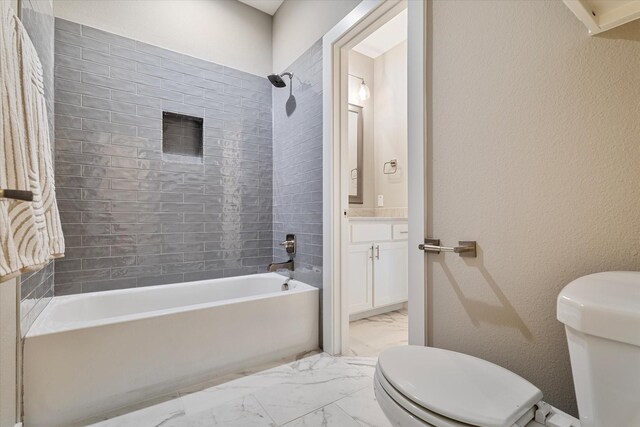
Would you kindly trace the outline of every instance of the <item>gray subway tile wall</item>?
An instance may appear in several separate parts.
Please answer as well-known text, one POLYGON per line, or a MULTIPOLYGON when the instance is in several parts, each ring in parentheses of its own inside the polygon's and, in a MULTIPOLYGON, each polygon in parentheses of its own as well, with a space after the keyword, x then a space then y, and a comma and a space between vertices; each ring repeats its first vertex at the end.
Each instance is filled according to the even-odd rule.
POLYGON ((295 233, 297 240, 296 267, 295 277, 317 287, 322 288, 322 111, 322 40, 318 41, 285 70, 294 73, 292 94, 295 98, 296 110, 292 111, 289 88, 273 89, 274 140, 273 161, 274 185, 274 231, 274 258, 281 261, 287 259, 287 255, 280 244, 288 233, 295 233))
POLYGON ((43 76, 45 100, 48 111, 48 120, 51 135, 53 135, 54 127, 54 19, 52 2, 48 1, 28 0, 22 0, 21 4, 21 20, 35 47, 43 68, 43 76))
POLYGON ((56 261, 55 295, 155 285, 263 272, 273 256, 273 199, 271 86, 264 78, 61 19, 56 19, 55 78, 56 122, 55 136, 56 184, 67 248, 66 257, 56 261), (202 159, 197 164, 164 156, 162 152, 162 111, 204 118, 202 159))
MULTIPOLYGON (((42 65, 43 72, 44 94, 47 107, 49 128, 53 146, 54 124, 54 26, 53 6, 51 1, 24 0, 20 3, 21 11, 21 20, 35 47, 42 65)), ((54 290, 54 264, 50 263, 38 271, 21 275, 20 282, 20 326, 22 335, 26 334, 37 317, 46 306, 53 296, 54 290)))

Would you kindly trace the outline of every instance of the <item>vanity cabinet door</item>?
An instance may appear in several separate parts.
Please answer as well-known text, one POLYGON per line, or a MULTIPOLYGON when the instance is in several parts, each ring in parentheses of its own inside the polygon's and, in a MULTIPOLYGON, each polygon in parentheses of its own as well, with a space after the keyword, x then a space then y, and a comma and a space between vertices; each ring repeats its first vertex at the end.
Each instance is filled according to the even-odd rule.
POLYGON ((408 242, 399 242, 375 243, 374 251, 375 257, 374 280, 374 306, 378 307, 407 301, 408 295, 408 242))
POLYGON ((348 284, 349 312, 351 314, 367 310, 373 308, 373 244, 352 244, 349 246, 348 261, 348 284))

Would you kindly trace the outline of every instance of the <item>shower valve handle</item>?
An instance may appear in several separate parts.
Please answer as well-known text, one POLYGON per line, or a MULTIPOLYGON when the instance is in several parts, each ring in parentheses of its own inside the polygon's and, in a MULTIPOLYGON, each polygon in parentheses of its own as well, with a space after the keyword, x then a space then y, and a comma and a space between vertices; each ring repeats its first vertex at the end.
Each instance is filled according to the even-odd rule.
POLYGON ((294 254, 296 250, 296 242, 295 235, 293 234, 287 234, 286 236, 286 240, 280 243, 281 246, 283 246, 288 254, 294 254))

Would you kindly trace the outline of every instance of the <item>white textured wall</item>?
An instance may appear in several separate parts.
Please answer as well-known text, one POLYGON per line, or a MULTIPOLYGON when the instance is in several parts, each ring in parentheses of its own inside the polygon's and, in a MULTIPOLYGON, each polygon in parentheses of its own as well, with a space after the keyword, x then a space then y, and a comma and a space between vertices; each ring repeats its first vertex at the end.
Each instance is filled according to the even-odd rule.
POLYGON ((349 103, 362 106, 363 122, 363 170, 361 175, 363 180, 363 204, 355 204, 350 206, 356 208, 375 208, 375 202, 374 197, 375 191, 374 143, 375 145, 374 132, 374 104, 375 94, 373 90, 374 78, 374 60, 353 50, 349 52, 349 73, 359 77, 364 78, 371 91, 371 97, 365 101, 360 100, 358 93, 362 81, 354 77, 349 77, 349 103))
POLYGON ((6 282, 0 283, 0 426, 13 426, 16 421, 16 391, 17 383, 16 354, 17 332, 17 290, 16 279, 12 279, 6 282))
POLYGON ((408 143, 407 135, 407 42, 405 41, 379 56, 374 61, 374 83, 372 91, 375 95, 374 107, 375 161, 375 186, 376 200, 378 195, 384 195, 384 208, 404 208, 408 207, 407 156, 408 143), (396 158, 398 162, 397 172, 393 174, 383 174, 384 163, 396 158))
POLYGON ((428 233, 452 245, 459 239, 478 240, 479 258, 467 259, 451 254, 429 255, 428 326, 430 344, 471 354, 502 364, 535 384, 545 393, 545 400, 575 414, 576 410, 567 346, 562 324, 556 320, 556 296, 574 278, 601 270, 640 270, 640 20, 593 38, 562 2, 522 1, 434 1, 432 10, 433 76, 430 84, 433 95, 428 168, 430 172, 428 233))
POLYGON ((54 0, 54 13, 58 17, 104 30, 206 60, 258 75, 266 75, 271 72, 272 24, 272 16, 234 0, 164 0, 160 1, 146 0, 103 0, 97 1, 81 0, 54 0))
POLYGON ((273 72, 282 72, 310 47, 354 8, 362 0, 285 0, 274 16, 273 21, 273 72))

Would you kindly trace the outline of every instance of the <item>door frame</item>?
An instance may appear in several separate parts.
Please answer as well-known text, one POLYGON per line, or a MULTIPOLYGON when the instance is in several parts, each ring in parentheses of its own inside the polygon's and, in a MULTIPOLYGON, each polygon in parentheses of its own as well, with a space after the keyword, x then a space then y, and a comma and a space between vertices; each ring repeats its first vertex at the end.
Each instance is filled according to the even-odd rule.
POLYGON ((425 255, 414 247, 424 239, 426 220, 426 152, 427 96, 425 92, 427 73, 426 38, 427 6, 425 1, 387 0, 364 0, 323 37, 323 273, 322 312, 323 348, 325 352, 334 355, 342 354, 348 347, 349 320, 346 292, 343 285, 346 281, 346 269, 342 268, 346 260, 348 239, 348 222, 345 214, 348 207, 348 181, 347 144, 342 142, 347 140, 346 124, 348 119, 348 51, 374 31, 388 21, 385 17, 404 8, 408 9, 408 120, 408 147, 409 273, 408 299, 409 315, 409 343, 415 345, 426 345, 426 272, 425 255))

